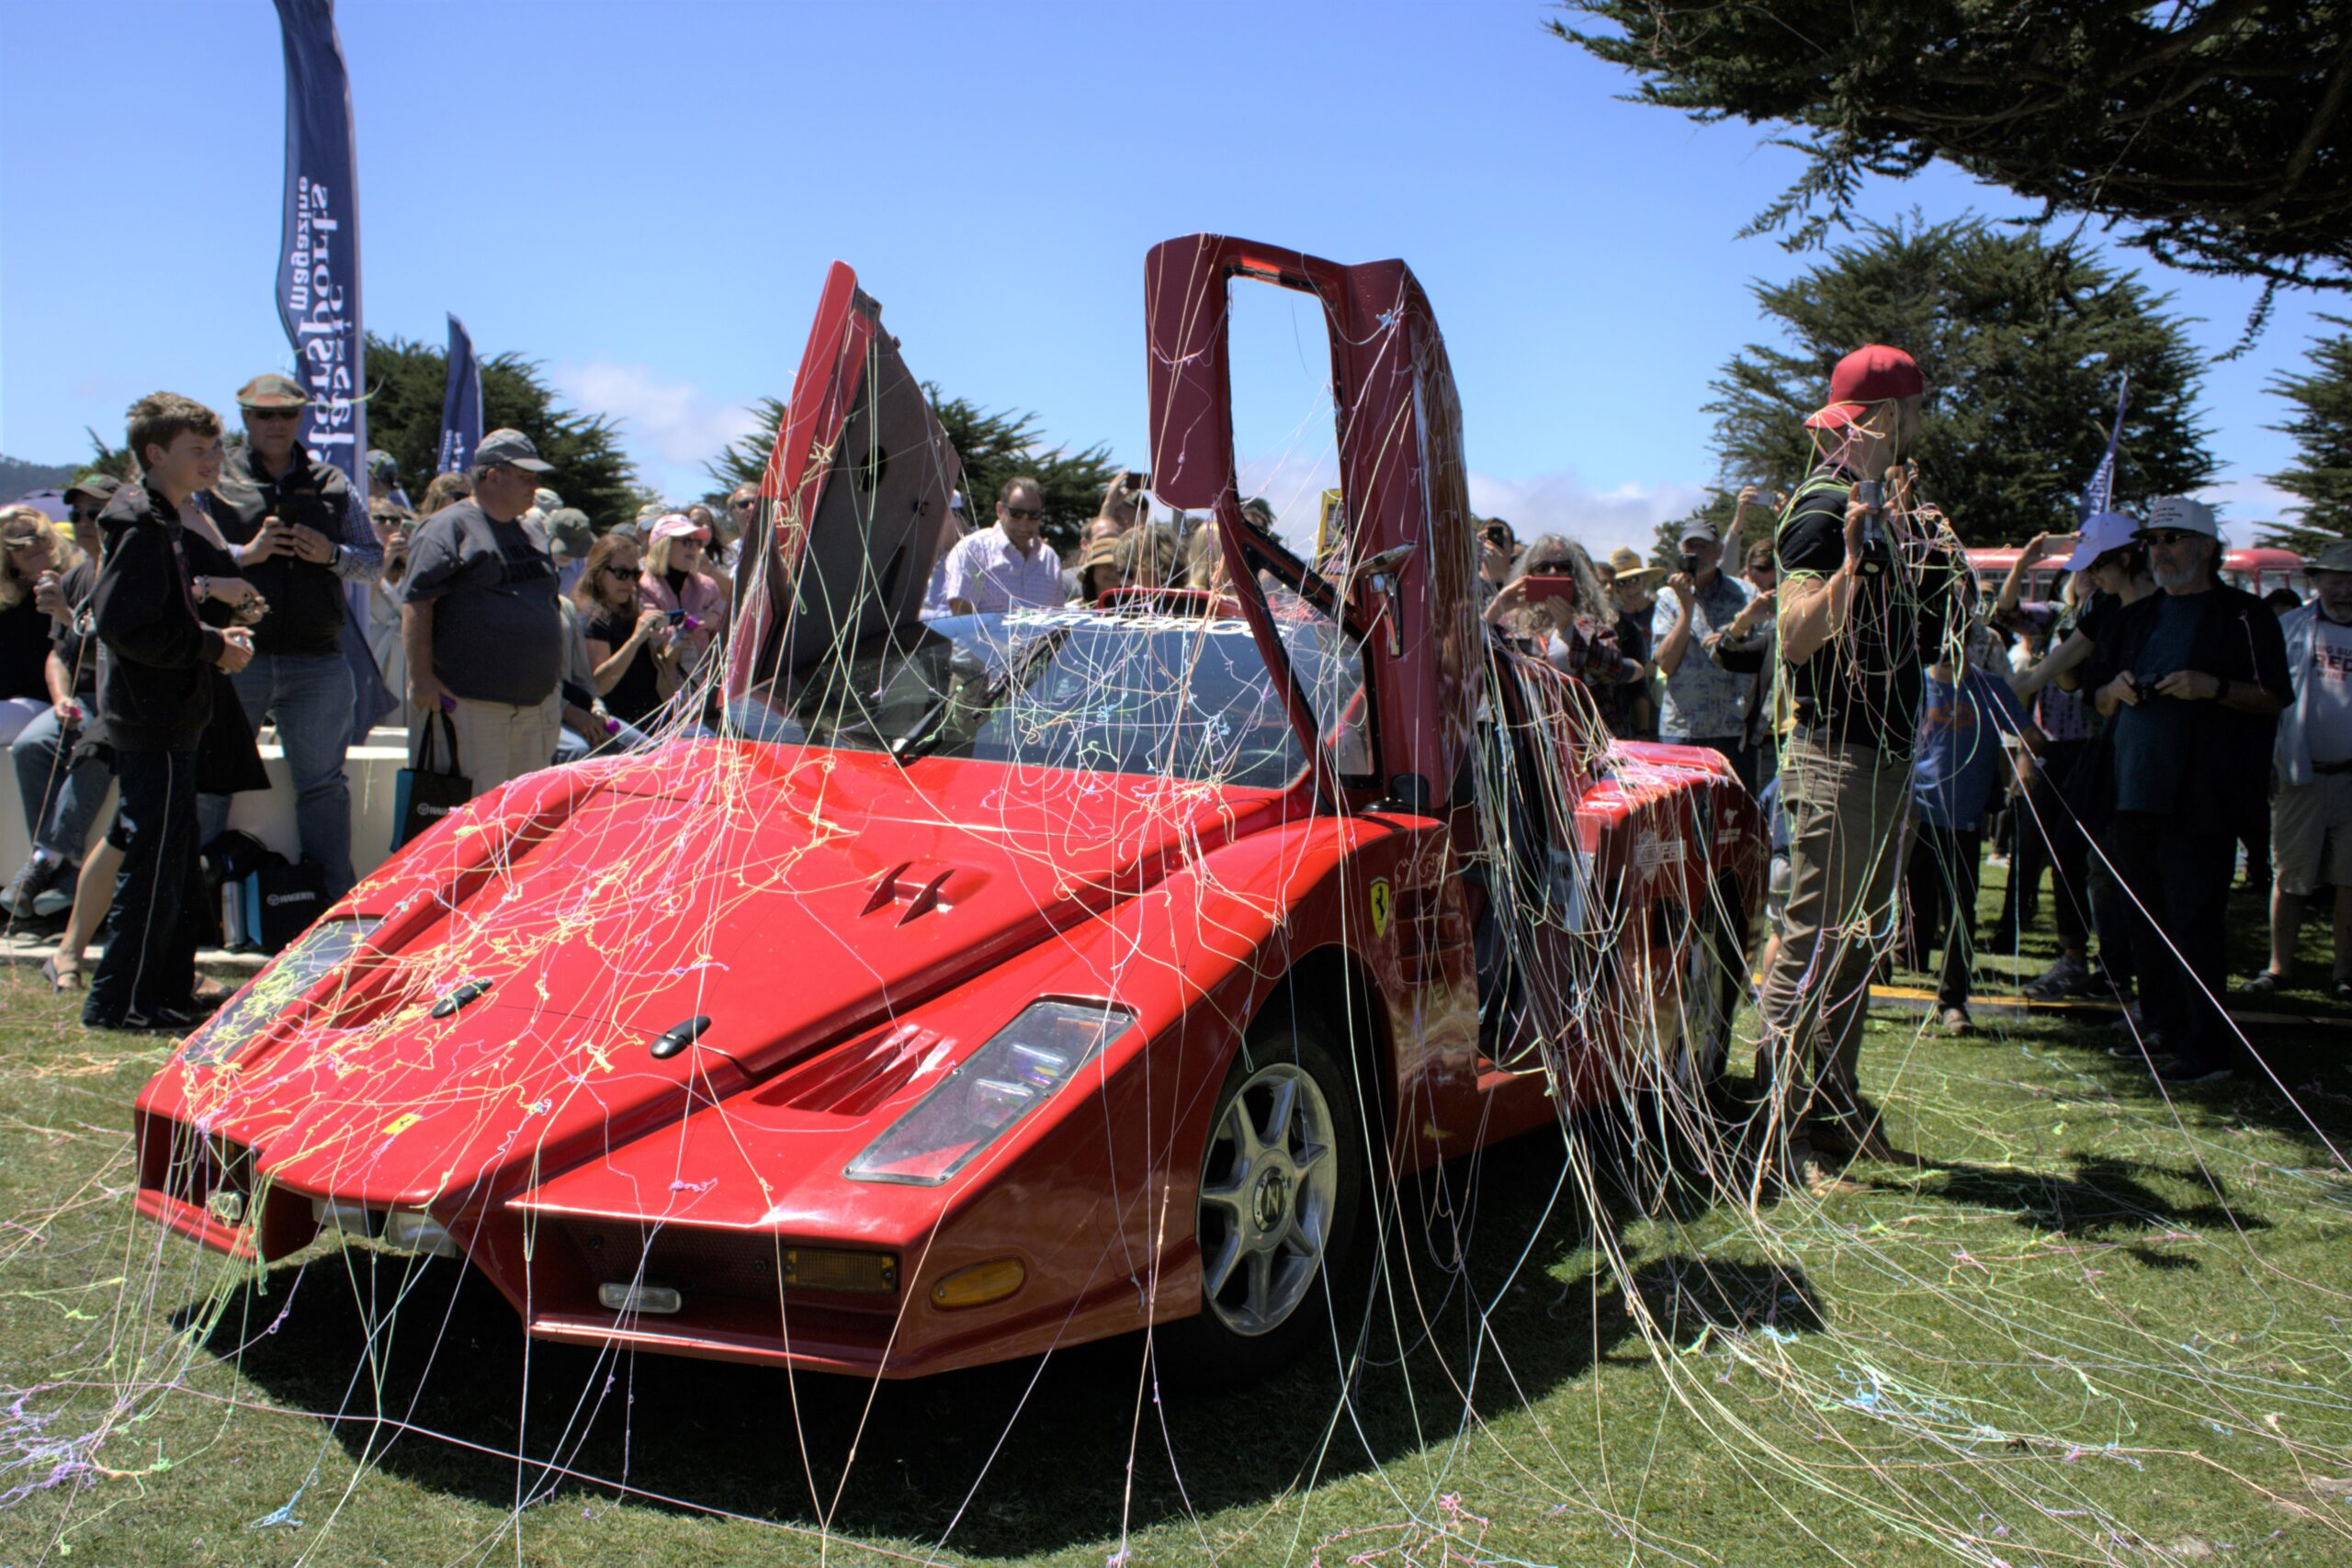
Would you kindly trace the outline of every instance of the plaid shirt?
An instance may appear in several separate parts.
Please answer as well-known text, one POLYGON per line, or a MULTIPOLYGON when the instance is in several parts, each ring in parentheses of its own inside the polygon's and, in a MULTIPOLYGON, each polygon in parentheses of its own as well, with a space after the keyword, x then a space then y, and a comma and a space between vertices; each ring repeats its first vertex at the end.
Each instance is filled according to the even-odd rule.
MULTIPOLYGON (((1735 738, 1743 732, 1750 677, 1724 671, 1706 656, 1703 645, 1708 635, 1726 630, 1748 601, 1748 591, 1727 574, 1718 573, 1713 581, 1696 592, 1689 643, 1674 673, 1667 678, 1658 729, 1662 740, 1683 741, 1735 738)), ((1653 651, 1664 643, 1679 617, 1679 601, 1670 592, 1660 595, 1652 613, 1653 651)))

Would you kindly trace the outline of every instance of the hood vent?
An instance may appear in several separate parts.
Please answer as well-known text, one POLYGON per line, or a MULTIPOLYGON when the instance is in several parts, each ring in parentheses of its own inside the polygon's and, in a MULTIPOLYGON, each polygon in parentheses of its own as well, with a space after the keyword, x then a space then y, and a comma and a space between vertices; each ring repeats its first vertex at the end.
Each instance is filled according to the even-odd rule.
POLYGON ((804 1111, 853 1116, 867 1113, 895 1094, 915 1077, 943 1042, 937 1032, 908 1023, 822 1054, 783 1077, 760 1099, 804 1111))
POLYGON ((910 875, 914 863, 903 863, 884 873, 873 886, 860 917, 869 917, 897 905, 906 906, 895 923, 903 926, 928 913, 953 908, 941 893, 952 872, 943 870, 924 880, 910 875))

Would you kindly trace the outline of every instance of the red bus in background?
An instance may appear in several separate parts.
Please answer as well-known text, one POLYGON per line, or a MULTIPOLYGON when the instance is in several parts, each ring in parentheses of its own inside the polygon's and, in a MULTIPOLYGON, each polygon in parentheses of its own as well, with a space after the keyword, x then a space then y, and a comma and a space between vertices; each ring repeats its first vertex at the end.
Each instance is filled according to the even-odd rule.
MULTIPOLYGON (((2293 551, 2273 547, 2227 548, 2222 557, 2222 577, 2229 583, 2261 596, 2283 585, 2304 598, 2309 594, 2305 560, 2293 551)), ((1986 597, 1996 594, 2021 552, 2016 546, 1967 549, 1966 557, 1986 597)), ((2023 596, 2029 600, 2052 600, 2060 596, 2058 562, 2066 558, 2062 555, 2037 563, 2030 571, 2023 596)))

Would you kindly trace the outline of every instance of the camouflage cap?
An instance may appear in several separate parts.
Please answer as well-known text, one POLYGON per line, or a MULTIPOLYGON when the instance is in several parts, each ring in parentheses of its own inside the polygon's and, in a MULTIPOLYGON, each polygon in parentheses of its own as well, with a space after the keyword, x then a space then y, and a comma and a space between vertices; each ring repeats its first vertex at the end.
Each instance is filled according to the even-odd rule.
POLYGON ((245 409, 296 407, 307 405, 310 400, 300 385, 288 377, 275 373, 267 373, 254 378, 237 391, 236 400, 239 406, 245 409))
POLYGON ((594 528, 586 513, 577 508, 560 507, 548 513, 543 522, 552 547, 559 547, 569 556, 574 558, 584 557, 594 543, 594 528))

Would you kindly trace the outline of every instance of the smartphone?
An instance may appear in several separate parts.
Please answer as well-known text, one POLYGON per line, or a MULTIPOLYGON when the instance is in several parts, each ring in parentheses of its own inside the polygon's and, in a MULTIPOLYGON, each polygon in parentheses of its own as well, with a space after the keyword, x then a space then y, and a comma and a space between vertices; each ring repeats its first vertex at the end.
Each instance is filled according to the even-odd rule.
POLYGON ((682 623, 687 613, 682 608, 664 611, 663 617, 668 624, 675 626, 682 623))
POLYGON ((1521 579, 1525 598, 1530 602, 1557 601, 1574 604, 1577 598, 1577 579, 1571 574, 1529 573, 1521 579))
POLYGON ((1141 492, 1148 490, 1150 476, 1146 470, 1126 470, 1122 473, 1120 483, 1123 490, 1132 492, 1141 492))

